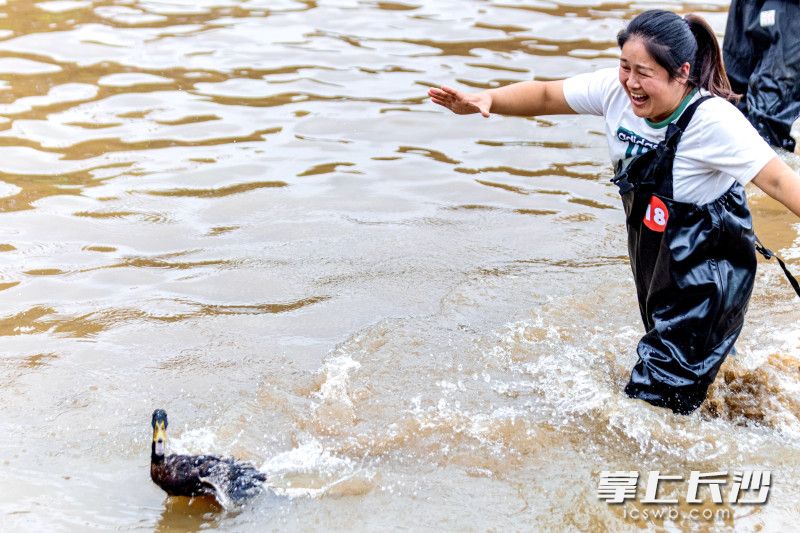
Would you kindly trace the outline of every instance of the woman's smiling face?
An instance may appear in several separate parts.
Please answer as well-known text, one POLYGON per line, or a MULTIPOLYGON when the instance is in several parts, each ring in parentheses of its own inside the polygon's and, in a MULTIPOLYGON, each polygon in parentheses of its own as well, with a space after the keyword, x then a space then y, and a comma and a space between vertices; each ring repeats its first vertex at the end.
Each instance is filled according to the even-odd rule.
POLYGON ((665 119, 679 106, 682 100, 689 90, 687 82, 690 67, 689 63, 684 63, 681 67, 679 76, 671 79, 667 70, 659 64, 647 51, 643 41, 639 38, 633 36, 622 46, 619 71, 619 79, 629 98, 634 112, 637 116, 650 119, 655 122, 665 119))

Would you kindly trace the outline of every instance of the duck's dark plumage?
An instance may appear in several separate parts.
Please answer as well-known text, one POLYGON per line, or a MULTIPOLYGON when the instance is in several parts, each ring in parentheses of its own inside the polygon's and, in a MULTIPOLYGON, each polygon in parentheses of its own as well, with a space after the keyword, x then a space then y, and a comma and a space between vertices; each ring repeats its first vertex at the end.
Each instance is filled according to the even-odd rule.
POLYGON ((152 447, 150 473, 152 481, 171 496, 211 496, 224 506, 229 502, 238 503, 261 492, 266 476, 249 463, 237 461, 231 458, 222 458, 212 455, 164 455, 164 444, 167 424, 166 413, 162 410, 156 410, 153 415, 154 438, 152 447))
POLYGON ((230 458, 221 458, 211 455, 192 456, 171 454, 156 462, 151 461, 151 479, 170 496, 199 496, 203 495, 214 496, 219 500, 226 498, 234 502, 240 501, 256 494, 260 491, 266 476, 248 463, 238 462, 230 458))

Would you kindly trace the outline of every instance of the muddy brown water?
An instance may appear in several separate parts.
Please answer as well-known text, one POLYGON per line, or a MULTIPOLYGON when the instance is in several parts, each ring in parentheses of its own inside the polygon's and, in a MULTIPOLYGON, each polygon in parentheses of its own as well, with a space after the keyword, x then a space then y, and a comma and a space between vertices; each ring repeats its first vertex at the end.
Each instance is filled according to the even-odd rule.
MULTIPOLYGON (((592 117, 490 118, 452 116, 425 100, 427 86, 443 83, 474 90, 526 79, 553 79, 615 64, 614 36, 626 19, 655 3, 438 0, 429 2, 243 0, 7 1, 0 3, 0 473, 0 529, 5 531, 390 530, 434 531, 694 529, 780 530, 793 528, 800 516, 800 344, 798 303, 775 264, 761 264, 745 331, 702 410, 686 418, 625 398, 623 388, 641 329, 625 249, 622 212, 611 176, 600 120, 592 117), (763 506, 725 505, 728 515, 708 520, 636 520, 596 497, 602 470, 681 474, 761 468, 773 472, 770 500, 763 506), (158 406, 169 411, 172 450, 236 455, 263 467, 279 499, 262 497, 227 513, 204 501, 169 500, 149 480, 150 413, 158 406)), ((799 271, 798 220, 755 189, 748 189, 758 232, 799 271)), ((700 12, 723 34, 727 3, 670 3, 679 12, 700 12)), ((680 495, 686 485, 665 483, 664 495, 680 495)), ((790 166, 800 168, 797 157, 783 153, 790 166)))

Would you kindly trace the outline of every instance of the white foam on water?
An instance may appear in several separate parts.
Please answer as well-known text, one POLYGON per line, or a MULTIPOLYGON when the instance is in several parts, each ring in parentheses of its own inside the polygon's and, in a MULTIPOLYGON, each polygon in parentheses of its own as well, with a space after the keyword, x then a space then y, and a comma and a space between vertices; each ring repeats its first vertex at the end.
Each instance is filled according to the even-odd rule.
MULTIPOLYGON (((698 414, 681 416, 626 397, 618 388, 622 373, 627 375, 629 354, 640 335, 632 328, 601 328, 564 324, 548 325, 546 316, 541 312, 531 319, 507 324, 496 333, 498 342, 483 354, 488 360, 496 362, 505 372, 490 381, 495 393, 528 400, 517 403, 521 410, 497 410, 490 414, 476 416, 472 431, 479 435, 491 420, 524 416, 535 425, 542 422, 572 431, 586 432, 589 440, 601 446, 630 446, 631 452, 643 456, 670 457, 676 460, 709 461, 735 454, 752 452, 766 446, 774 439, 800 434, 800 428, 794 419, 775 428, 762 427, 755 423, 742 426, 727 420, 703 417, 698 414)), ((779 337, 790 354, 800 350, 800 332, 787 330, 779 337)), ((791 383, 782 383, 782 388, 800 389, 800 384, 790 379, 791 383)))
POLYGON ((350 356, 345 354, 332 357, 325 361, 324 366, 325 379, 316 395, 321 401, 332 400, 338 401, 344 403, 349 406, 352 406, 352 402, 348 394, 348 384, 351 371, 358 370, 362 364, 355 360, 350 356))
POLYGON ((800 330, 796 329, 783 329, 774 332, 774 338, 782 342, 783 344, 782 349, 786 351, 789 354, 796 356, 800 355, 800 330))
MULTIPOLYGON (((502 392, 514 385, 532 389, 544 396, 546 406, 562 416, 577 412, 584 412, 599 408, 612 396, 611 391, 602 389, 597 374, 603 368, 598 368, 598 355, 579 346, 565 342, 558 327, 544 325, 544 319, 540 314, 532 321, 523 321, 507 324, 505 333, 499 332, 500 344, 493 347, 488 355, 506 363, 512 374, 524 376, 524 381, 508 381, 495 385, 495 391, 502 392), (520 361, 514 363, 512 355, 521 351, 530 353, 520 361), (544 337, 540 339, 532 338, 531 330, 544 337)), ((589 345, 596 345, 600 338, 590 340, 589 345)))
MULTIPOLYGON (((792 260, 800 258, 800 223, 791 224, 798 235, 789 247, 781 251, 781 257, 785 260, 792 260)), ((788 265, 790 271, 797 276, 797 268, 792 265, 788 265)), ((800 151, 800 143, 798 143, 798 148, 800 151)))
POLYGON ((278 454, 264 463, 260 469, 268 475, 272 490, 278 494, 292 498, 299 497, 319 497, 336 489, 350 482, 361 485, 370 484, 375 475, 352 459, 334 455, 317 440, 312 439, 291 450, 278 454))
POLYGON ((38 8, 49 13, 61 13, 69 11, 81 9, 92 6, 92 2, 85 0, 54 0, 52 1, 41 2, 34 5, 38 8))
POLYGON ((172 451, 169 453, 184 454, 189 454, 218 453, 217 436, 211 429, 202 427, 184 431, 178 437, 170 437, 168 441, 168 446, 172 451))

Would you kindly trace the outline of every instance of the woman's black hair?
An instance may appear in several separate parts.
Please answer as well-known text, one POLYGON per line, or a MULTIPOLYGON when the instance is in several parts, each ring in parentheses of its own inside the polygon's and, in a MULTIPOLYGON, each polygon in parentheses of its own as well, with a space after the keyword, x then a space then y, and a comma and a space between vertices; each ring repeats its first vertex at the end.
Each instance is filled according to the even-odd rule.
POLYGON ((661 10, 648 10, 635 17, 617 36, 617 41, 620 48, 631 38, 638 38, 642 40, 647 51, 657 63, 667 70, 671 79, 679 76, 681 67, 685 62, 691 65, 688 82, 691 86, 703 88, 716 95, 735 103, 742 97, 732 91, 724 66, 718 41, 711 27, 702 17, 692 14, 682 17, 669 11, 661 10))

